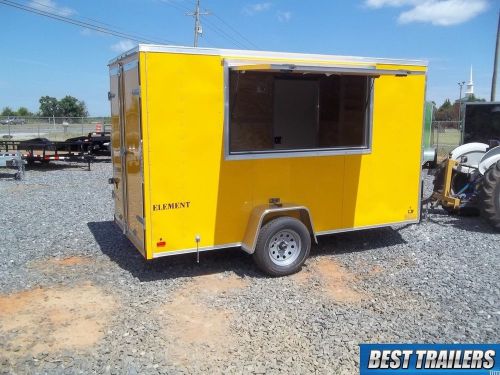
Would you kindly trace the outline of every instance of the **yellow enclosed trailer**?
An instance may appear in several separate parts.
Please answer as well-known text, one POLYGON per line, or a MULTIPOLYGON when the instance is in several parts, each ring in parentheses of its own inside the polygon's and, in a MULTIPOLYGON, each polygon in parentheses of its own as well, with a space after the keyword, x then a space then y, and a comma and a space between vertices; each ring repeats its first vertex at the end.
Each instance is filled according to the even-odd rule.
POLYGON ((406 223, 418 223, 420 206, 423 113, 426 81, 426 64, 420 61, 179 47, 155 45, 141 45, 110 62, 113 178, 115 205, 115 221, 146 259, 185 253, 237 247, 251 254, 262 269, 271 275, 283 275, 298 271, 308 255, 311 243, 320 235, 406 223))

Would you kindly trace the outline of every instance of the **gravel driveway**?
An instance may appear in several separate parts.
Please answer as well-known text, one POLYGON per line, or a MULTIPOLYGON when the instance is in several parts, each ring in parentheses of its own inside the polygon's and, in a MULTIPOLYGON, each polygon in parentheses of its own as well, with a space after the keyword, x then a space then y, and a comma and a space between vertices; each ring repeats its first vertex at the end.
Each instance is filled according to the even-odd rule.
POLYGON ((111 192, 106 180, 111 174, 111 164, 99 161, 90 172, 76 165, 55 164, 27 171, 25 180, 18 183, 2 170, 0 176, 1 211, 0 237, 0 373, 114 373, 118 374, 191 373, 285 373, 356 374, 360 342, 500 342, 500 237, 478 218, 447 217, 442 210, 432 210, 421 224, 321 237, 302 271, 294 276, 275 279, 264 277, 257 271, 250 257, 237 249, 201 254, 201 264, 195 264, 195 255, 176 256, 146 263, 113 223, 111 192))

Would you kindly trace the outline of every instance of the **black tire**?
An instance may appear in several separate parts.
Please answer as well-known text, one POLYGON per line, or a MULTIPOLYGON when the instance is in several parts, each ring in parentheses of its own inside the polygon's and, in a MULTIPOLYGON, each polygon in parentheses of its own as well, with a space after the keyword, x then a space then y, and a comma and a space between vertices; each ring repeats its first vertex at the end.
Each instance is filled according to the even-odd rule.
POLYGON ((285 276, 295 273, 300 270, 305 261, 309 255, 311 246, 311 236, 308 229, 302 222, 297 219, 289 217, 278 217, 265 224, 261 229, 257 240, 256 247, 253 257, 256 264, 262 271, 271 276, 285 276), (276 248, 276 254, 272 248, 276 248), (285 258, 289 256, 288 260, 285 258), (288 262, 292 259, 291 263, 288 262))
POLYGON ((498 231, 500 231, 500 161, 498 161, 485 172, 480 189, 480 196, 481 212, 484 218, 498 231))

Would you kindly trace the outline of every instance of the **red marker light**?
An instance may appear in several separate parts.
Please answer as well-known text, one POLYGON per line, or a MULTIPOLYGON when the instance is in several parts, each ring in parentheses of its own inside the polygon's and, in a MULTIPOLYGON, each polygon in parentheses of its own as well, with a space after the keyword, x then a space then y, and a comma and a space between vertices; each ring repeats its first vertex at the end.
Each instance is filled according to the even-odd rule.
POLYGON ((157 247, 164 247, 166 246, 166 242, 164 241, 160 241, 158 242, 157 243, 157 247))

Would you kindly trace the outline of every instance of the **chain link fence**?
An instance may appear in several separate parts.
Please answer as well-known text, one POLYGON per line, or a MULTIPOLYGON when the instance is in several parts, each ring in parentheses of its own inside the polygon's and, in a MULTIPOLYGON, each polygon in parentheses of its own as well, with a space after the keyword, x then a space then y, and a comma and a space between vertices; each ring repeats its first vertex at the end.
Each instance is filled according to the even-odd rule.
POLYGON ((462 130, 460 121, 433 121, 431 129, 431 145, 436 148, 439 162, 447 158, 449 153, 455 148, 461 144, 462 138, 462 130))
POLYGON ((111 120, 109 117, 0 117, 0 140, 24 140, 36 138, 45 138, 54 141, 63 141, 67 139, 81 136, 85 136, 92 132, 101 131, 109 131, 111 120))

